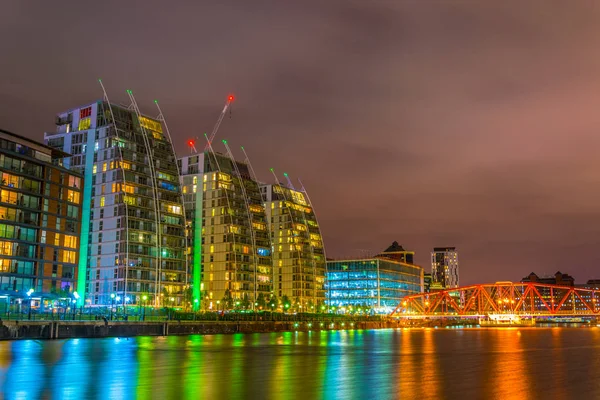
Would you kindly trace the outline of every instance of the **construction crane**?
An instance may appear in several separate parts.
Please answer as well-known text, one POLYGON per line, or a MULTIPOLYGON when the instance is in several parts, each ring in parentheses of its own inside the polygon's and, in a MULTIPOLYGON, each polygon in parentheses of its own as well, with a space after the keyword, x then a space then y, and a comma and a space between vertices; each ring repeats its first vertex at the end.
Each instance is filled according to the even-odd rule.
MULTIPOLYGON (((223 109, 211 133, 210 137, 207 136, 206 133, 204 135, 208 141, 205 147, 204 146, 204 151, 208 151, 211 144, 216 135, 224 117, 231 104, 234 100, 234 95, 229 95, 227 99, 223 109)), ((196 138, 188 140, 187 144, 192 154, 197 153, 196 145, 196 141, 200 138, 196 136, 196 138)))
POLYGON ((208 142, 204 149, 206 152, 209 148, 209 146, 213 141, 225 116, 227 111, 230 107, 231 103, 235 100, 233 95, 229 95, 226 101, 223 109, 210 135, 208 138, 208 142))

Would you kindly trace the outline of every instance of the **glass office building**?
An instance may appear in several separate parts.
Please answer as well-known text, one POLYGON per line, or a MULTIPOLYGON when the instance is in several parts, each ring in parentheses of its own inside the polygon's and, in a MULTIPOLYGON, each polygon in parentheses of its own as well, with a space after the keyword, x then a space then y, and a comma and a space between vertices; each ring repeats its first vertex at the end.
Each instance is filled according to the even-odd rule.
POLYGON ((423 292, 423 268, 417 265, 391 260, 383 255, 379 255, 372 258, 364 259, 343 260, 327 261, 327 290, 328 304, 335 306, 365 306, 372 307, 375 311, 384 312, 390 311, 398 305, 404 296, 423 292))

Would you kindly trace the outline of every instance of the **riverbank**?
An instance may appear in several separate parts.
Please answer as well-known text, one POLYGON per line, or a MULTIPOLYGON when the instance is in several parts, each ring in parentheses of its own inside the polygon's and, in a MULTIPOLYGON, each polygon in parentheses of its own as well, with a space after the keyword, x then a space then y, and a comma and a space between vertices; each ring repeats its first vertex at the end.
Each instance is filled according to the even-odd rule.
MULTIPOLYGON (((12 340, 27 339, 46 340, 80 338, 128 337, 143 336, 179 336, 197 334, 204 335, 246 333, 262 333, 296 331, 326 331, 349 330, 364 330, 398 328, 472 328, 517 327, 552 326, 568 326, 574 324, 549 324, 545 323, 504 325, 496 324, 480 325, 470 321, 418 320, 390 320, 371 321, 331 321, 315 320, 293 321, 57 321, 0 321, 0 340, 12 340)), ((580 325, 596 326, 596 323, 580 325)))
POLYGON ((0 327, 0 340, 36 339, 45 340, 75 338, 130 337, 141 336, 163 336, 199 334, 203 335, 216 334, 250 333, 284 332, 287 331, 376 329, 395 328, 404 326, 401 322, 393 321, 326 322, 315 320, 313 321, 175 321, 151 322, 82 321, 2 321, 0 327))

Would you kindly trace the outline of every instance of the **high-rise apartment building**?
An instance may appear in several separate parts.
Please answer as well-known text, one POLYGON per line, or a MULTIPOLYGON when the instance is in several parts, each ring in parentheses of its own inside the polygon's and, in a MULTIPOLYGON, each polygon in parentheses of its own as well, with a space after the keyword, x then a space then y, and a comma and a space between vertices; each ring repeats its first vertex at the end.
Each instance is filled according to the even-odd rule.
POLYGON ((431 288, 455 288, 459 286, 459 278, 458 255, 455 247, 435 247, 431 255, 431 288))
POLYGON ((136 103, 127 108, 101 100, 57 114, 56 118, 57 132, 44 134, 47 145, 73 155, 67 162, 71 169, 81 172, 84 176, 83 200, 80 271, 84 271, 87 285, 78 289, 86 294, 86 303, 94 305, 112 304, 117 298, 121 304, 153 304, 157 306, 184 306, 189 304, 188 278, 184 211, 175 154, 168 133, 163 132, 163 127, 159 119, 141 115, 136 103))
POLYGON ((273 247, 273 265, 274 271, 273 292, 278 297, 287 296, 294 305, 301 306, 307 310, 325 301, 325 291, 324 287, 326 264, 323 242, 319 226, 312 206, 305 192, 295 190, 280 184, 260 185, 266 204, 267 221, 269 221, 273 247))
POLYGON ((82 175, 63 167, 63 160, 68 154, 15 134, 0 129, 0 294, 10 302, 11 298, 26 297, 40 299, 73 296, 77 286, 80 248, 80 235, 82 206, 82 175))
POLYGON ((230 157, 216 152, 209 151, 184 157, 179 160, 182 173, 184 198, 188 220, 190 224, 192 278, 194 285, 194 298, 202 298, 202 307, 215 309, 218 301, 223 302, 225 308, 228 301, 238 303, 244 307, 252 307, 261 295, 267 301, 271 295, 272 273, 271 244, 263 199, 257 181, 253 178, 248 164, 234 160, 230 157))

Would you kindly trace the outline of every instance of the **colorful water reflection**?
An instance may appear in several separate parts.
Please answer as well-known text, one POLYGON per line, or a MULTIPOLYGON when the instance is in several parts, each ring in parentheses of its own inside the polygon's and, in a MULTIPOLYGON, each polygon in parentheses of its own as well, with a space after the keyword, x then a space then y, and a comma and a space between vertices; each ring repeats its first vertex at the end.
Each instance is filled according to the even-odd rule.
POLYGON ((484 398, 515 399, 540 398, 595 398, 599 392, 597 384, 600 380, 600 328, 519 328, 515 329, 413 329, 370 331, 291 332, 266 334, 171 337, 145 337, 125 339, 78 339, 58 341, 32 341, 0 342, 0 398, 13 399, 221 399, 252 398, 289 399, 484 398))

